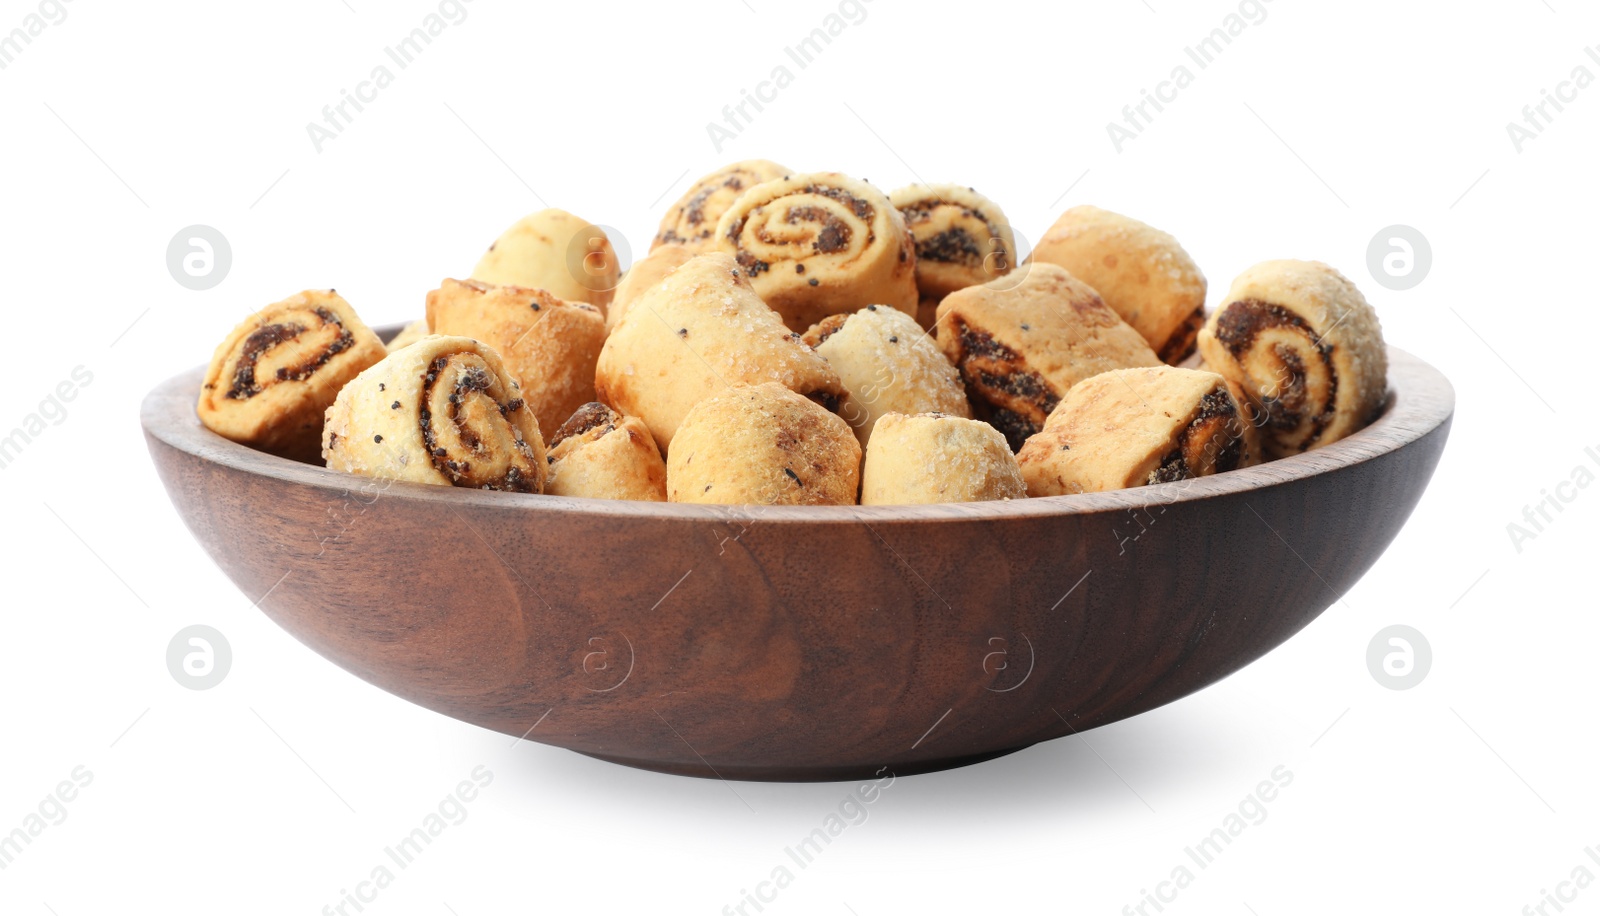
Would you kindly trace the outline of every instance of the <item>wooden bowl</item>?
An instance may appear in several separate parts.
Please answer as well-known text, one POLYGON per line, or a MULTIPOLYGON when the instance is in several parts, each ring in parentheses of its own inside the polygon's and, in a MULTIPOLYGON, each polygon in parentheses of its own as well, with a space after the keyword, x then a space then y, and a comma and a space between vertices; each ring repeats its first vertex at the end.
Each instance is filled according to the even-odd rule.
POLYGON ((1409 354, 1390 349, 1390 403, 1372 426, 1325 449, 1213 477, 1106 493, 989 503, 894 507, 726 507, 589 500, 374 481, 263 454, 214 435, 195 419, 201 369, 169 379, 146 397, 141 415, 149 449, 173 503, 198 541, 248 598, 301 642, 357 676, 412 702, 474 724, 628 765, 687 775, 764 780, 828 780, 939 769, 975 762, 1145 712, 1220 680, 1285 641, 1338 599, 1378 558, 1417 504, 1444 447, 1453 414, 1454 392, 1443 375, 1409 354))

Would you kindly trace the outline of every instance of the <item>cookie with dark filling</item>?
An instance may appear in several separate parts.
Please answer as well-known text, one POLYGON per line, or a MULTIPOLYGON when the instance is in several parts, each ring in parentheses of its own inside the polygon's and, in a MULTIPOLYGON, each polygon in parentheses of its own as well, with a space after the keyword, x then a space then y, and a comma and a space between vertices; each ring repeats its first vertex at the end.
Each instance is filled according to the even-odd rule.
POLYGON ((715 231, 722 215, 746 191, 756 185, 788 175, 791 170, 774 162, 759 159, 735 162, 699 178, 671 207, 663 218, 652 243, 652 251, 662 246, 679 245, 694 253, 705 253, 716 249, 715 231))
POLYGON ((890 199, 903 216, 914 241, 917 256, 916 277, 920 297, 936 301, 954 291, 993 280, 1010 272, 1015 265, 1016 247, 1011 226, 998 205, 972 188, 951 184, 926 185, 918 183, 891 192, 890 199))
POLYGON ((1387 355, 1376 313, 1352 282, 1328 265, 1316 262, 1282 260, 1259 263, 1239 276, 1200 334, 1199 345, 1206 367, 1224 375, 1241 390, 1269 457, 1283 457, 1326 445, 1359 430, 1379 411, 1386 399, 1387 355))
POLYGON ((735 201, 722 217, 717 230, 717 250, 735 259, 763 300, 793 329, 801 332, 830 315, 855 311, 870 304, 894 307, 915 317, 918 301, 915 248, 903 217, 885 195, 870 184, 836 173, 795 174, 755 186, 735 201))
POLYGON ((316 461, 325 412, 340 391, 352 378, 384 357, 386 347, 346 301, 332 290, 309 290, 263 308, 236 326, 215 350, 205 376, 197 404, 197 416, 206 427, 231 440, 297 460, 316 461))
POLYGON ((936 332, 939 346, 961 374, 976 416, 999 428, 1014 450, 1040 429, 1065 394, 1076 382, 1113 369, 1160 365, 1160 361, 1142 337, 1103 302, 1097 293, 1058 266, 1034 262, 1016 274, 954 292, 939 305, 936 332))
POLYGON ((597 308, 584 302, 570 302, 544 290, 447 279, 427 296, 427 320, 433 333, 469 337, 493 347, 521 386, 522 396, 533 409, 543 435, 549 437, 577 408, 595 399, 595 366, 606 338, 605 319, 597 308))
POLYGON ((1260 459, 1255 431, 1224 377, 1213 372, 1165 367, 1112 370, 1076 384, 1052 413, 1042 431, 1029 438, 1017 457, 1030 497, 1113 490, 1201 477, 1251 465, 1260 459))
POLYGON ((329 468, 376 478, 459 487, 529 493, 542 493, 546 472, 545 449, 534 412, 521 395, 519 385, 492 348, 469 338, 430 335, 385 357, 346 385, 326 413, 321 452, 329 468))
POLYGON ((647 427, 637 417, 625 417, 600 402, 592 402, 581 407, 553 435, 547 457, 549 465, 545 492, 549 494, 599 499, 619 499, 649 501, 666 501, 666 472, 664 462, 647 427))

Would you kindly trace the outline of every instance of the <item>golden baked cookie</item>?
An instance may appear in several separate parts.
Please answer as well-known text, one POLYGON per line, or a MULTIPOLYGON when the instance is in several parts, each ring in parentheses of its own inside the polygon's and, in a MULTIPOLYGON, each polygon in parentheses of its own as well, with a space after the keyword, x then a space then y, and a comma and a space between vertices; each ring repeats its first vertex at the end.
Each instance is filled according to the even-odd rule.
POLYGON ((517 383, 491 347, 469 338, 431 335, 386 357, 347 384, 327 412, 321 451, 329 468, 371 477, 443 485, 533 493, 541 493, 546 473, 546 453, 533 412, 520 396, 517 383))
POLYGON ((915 248, 902 216, 885 195, 871 185, 837 173, 814 173, 789 176, 749 188, 723 215, 717 229, 718 251, 734 258, 749 276, 757 294, 794 330, 802 331, 832 314, 855 311, 869 304, 886 305, 915 316, 918 303, 915 248))
POLYGON ((1104 491, 1205 476, 1254 464, 1258 457, 1254 431, 1224 378, 1212 372, 1163 366, 1109 371, 1075 384, 1049 418, 1043 430, 1029 439, 1017 457, 1030 497, 1104 491))
POLYGON ((638 418, 622 416, 603 404, 592 401, 581 408, 552 435, 547 458, 549 463, 545 492, 552 495, 605 499, 666 501, 666 471, 665 464, 647 427, 638 418))
POLYGON ((961 374, 976 416, 996 426, 1015 449, 1039 429, 1068 389, 1081 380, 1112 369, 1160 365, 1160 361, 1142 337, 1111 310, 1092 289, 1054 264, 1034 262, 1019 268, 1019 274, 951 293, 938 308, 937 335, 938 345, 961 374))
POLYGON ((596 374, 598 398, 623 414, 643 419, 663 451, 667 450, 680 423, 696 403, 731 386, 774 381, 816 401, 829 411, 838 409, 847 393, 836 372, 757 297, 743 271, 728 257, 711 253, 690 259, 640 295, 613 330, 600 354, 596 374))
POLYGON ((1220 373, 1239 386, 1258 426, 1267 456, 1281 457, 1317 448, 1342 438, 1368 424, 1387 400, 1387 355, 1377 314, 1353 283, 1325 263, 1278 259, 1254 265, 1238 277, 1202 331, 1199 345, 1207 368, 1220 373))
POLYGON ((959 289, 988 282, 1013 270, 1016 246, 1011 226, 998 205, 971 188, 953 184, 915 184, 892 191, 890 200, 903 216, 914 241, 916 253, 916 282, 922 298, 937 300, 959 289))
POLYGON ((422 318, 405 325, 399 333, 387 343, 387 351, 392 352, 409 345, 432 333, 428 326, 426 318, 422 318))
POLYGON ((1017 460, 1003 436, 988 423, 935 413, 910 416, 891 412, 881 417, 866 449, 862 478, 861 505, 881 505, 965 502, 1024 498, 1026 491, 1017 460))
POLYGON ((447 279, 427 297, 427 321, 436 334, 470 337, 494 348, 521 386, 522 397, 535 412, 542 435, 550 436, 576 409, 596 398, 594 383, 595 367, 606 336, 602 312, 589 304, 567 302, 544 290, 447 279))
POLYGON ((1173 236, 1134 219, 1088 205, 1071 208, 1061 215, 1030 253, 1030 261, 1057 264, 1094 289, 1106 303, 1147 340, 1162 361, 1175 366, 1194 352, 1196 335, 1203 322, 1207 285, 1202 272, 1173 236))
POLYGON ((606 327, 608 332, 614 328, 633 301, 648 288, 654 285, 696 253, 686 246, 677 244, 665 244, 654 248, 647 257, 633 264, 622 277, 606 313, 606 327))
POLYGON ((506 230, 486 251, 472 272, 471 279, 494 285, 543 289, 568 302, 584 302, 601 309, 602 317, 620 278, 621 270, 613 246, 602 229, 568 212, 551 208, 529 214, 506 230))
POLYGON ((846 422, 814 402, 777 383, 735 387, 701 401, 684 418, 667 456, 667 497, 673 502, 778 505, 853 505, 856 501, 862 450, 846 422))
POLYGON ((652 249, 671 244, 682 245, 697 254, 715 250, 714 232, 722 215, 749 187, 789 175, 790 170, 774 162, 756 159, 733 163, 701 177, 675 202, 663 218, 652 244, 652 249))
POLYGON ((838 373, 850 396, 839 411, 865 448, 878 419, 888 413, 912 414, 937 412, 970 419, 971 410, 959 375, 934 342, 909 315, 885 306, 870 305, 857 312, 831 316, 810 329, 803 337, 838 373))
POLYGON ((386 351, 379 337, 364 324, 349 304, 333 290, 308 290, 264 308, 237 325, 216 348, 206 372, 197 404, 197 414, 203 425, 227 439, 301 461, 316 461, 324 414, 342 387, 363 370, 382 359, 386 351))

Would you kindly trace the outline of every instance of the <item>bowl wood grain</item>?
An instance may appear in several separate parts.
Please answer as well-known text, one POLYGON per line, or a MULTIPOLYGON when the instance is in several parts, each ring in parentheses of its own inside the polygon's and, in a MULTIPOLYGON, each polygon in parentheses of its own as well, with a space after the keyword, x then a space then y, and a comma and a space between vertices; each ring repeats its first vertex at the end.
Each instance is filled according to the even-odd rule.
POLYGON ((141 414, 149 450, 176 509, 200 544, 248 598, 305 645, 359 677, 412 702, 477 725, 633 766, 728 779, 822 780, 925 771, 968 763, 1147 712, 1225 677, 1282 643, 1337 600, 1379 557, 1414 509, 1442 453, 1454 410, 1453 388, 1436 370, 1391 348, 1390 402, 1373 425, 1325 449, 1218 476, 1114 492, 994 503, 893 507, 720 507, 586 500, 374 481, 262 454, 206 431, 194 416, 200 369, 169 379, 146 397, 141 414))

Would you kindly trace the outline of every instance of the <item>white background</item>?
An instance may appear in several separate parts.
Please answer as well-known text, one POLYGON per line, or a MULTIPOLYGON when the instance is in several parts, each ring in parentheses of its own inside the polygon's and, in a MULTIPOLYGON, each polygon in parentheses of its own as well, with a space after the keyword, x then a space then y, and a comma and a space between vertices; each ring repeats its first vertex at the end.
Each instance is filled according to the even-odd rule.
MULTIPOLYGON (((9 431, 80 364, 94 376, 67 411, 3 471, 5 634, 0 639, 0 834, 18 825, 79 764, 95 779, 0 876, 0 912, 22 914, 321 913, 480 764, 495 778, 454 825, 368 907, 368 913, 474 916, 528 912, 718 913, 788 860, 782 854, 844 799, 848 785, 729 784, 644 773, 487 732, 399 702, 325 662, 277 629, 211 565, 166 502, 136 423, 140 397, 161 379, 204 361, 225 332, 253 309, 303 288, 336 286, 372 324, 414 318, 441 277, 463 275, 500 229, 547 202, 619 230, 642 252, 661 212, 701 172, 750 156, 866 177, 885 190, 920 179, 969 183, 1002 204, 1023 236, 1034 239, 1065 206, 1092 201, 1172 230, 1207 271, 1214 301, 1242 268, 1267 257, 1323 258, 1358 280, 1379 310, 1388 339, 1444 370, 1460 401, 1448 452, 1412 521, 1370 574, 1311 627, 1263 660, 1200 694, 1138 718, 964 770, 900 779, 767 909, 771 913, 1121 912, 1183 863, 1198 873, 1168 913, 1517 913, 1571 875, 1600 837, 1593 740, 1597 488, 1587 489, 1519 552, 1506 528, 1600 448, 1594 392, 1595 218, 1600 85, 1586 89, 1519 153, 1505 127, 1587 59, 1600 16, 1575 0, 1496 0, 1476 4, 1279 0, 1203 72, 1182 53, 1238 7, 1227 0, 963 5, 877 0, 804 71, 782 53, 838 8, 825 0, 535 4, 478 0, 320 154, 305 129, 433 10, 431 0, 123 3, 77 0, 0 74, 5 350, 0 426, 9 431), (176 684, 164 660, 173 633, 201 621, 227 634, 235 663, 222 685, 199 693, 176 684), (1386 291, 1366 271, 1366 248, 1379 228, 1413 225, 1432 242, 1433 271, 1412 291, 1386 291), (232 241, 232 271, 214 290, 190 292, 168 275, 164 252, 174 232, 201 222, 232 241), (1434 668, 1416 689, 1386 690, 1366 669, 1367 642, 1394 622, 1418 627, 1433 645, 1434 668), (1183 855, 1280 764, 1294 781, 1212 866, 1199 871, 1183 855), (1104 125, 1184 62, 1195 81, 1119 154, 1104 125), (743 133, 716 150, 704 126, 783 63, 796 77, 743 133)), ((0 32, 21 24, 37 0, 3 0, 0 32)), ((1600 883, 1569 911, 1600 912, 1600 883)))

